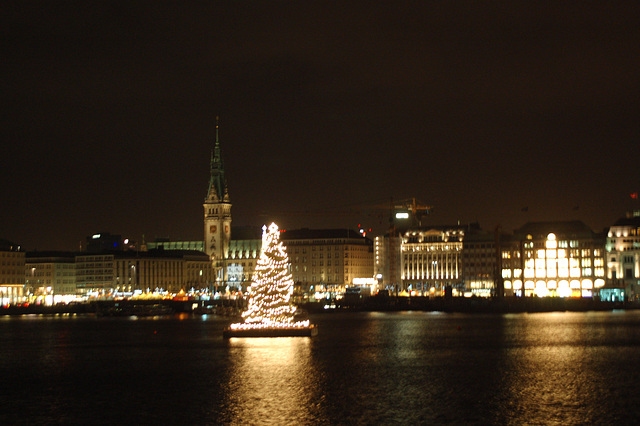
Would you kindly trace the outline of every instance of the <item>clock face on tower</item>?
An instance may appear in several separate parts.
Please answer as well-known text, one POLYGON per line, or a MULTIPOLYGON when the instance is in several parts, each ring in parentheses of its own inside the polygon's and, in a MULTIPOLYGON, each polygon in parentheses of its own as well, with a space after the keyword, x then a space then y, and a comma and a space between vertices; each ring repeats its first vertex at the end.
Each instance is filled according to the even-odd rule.
POLYGON ((218 230, 217 229, 216 225, 211 225, 210 228, 210 233, 214 233, 218 230))

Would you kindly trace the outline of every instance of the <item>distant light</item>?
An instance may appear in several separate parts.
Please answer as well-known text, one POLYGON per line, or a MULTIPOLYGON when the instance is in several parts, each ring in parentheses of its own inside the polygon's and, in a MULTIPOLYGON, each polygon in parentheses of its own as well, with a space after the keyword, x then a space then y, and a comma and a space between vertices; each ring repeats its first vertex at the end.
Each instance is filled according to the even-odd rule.
POLYGON ((101 234, 94 234, 92 237, 92 239, 99 239, 101 236, 101 234))
POLYGON ((124 242, 124 244, 129 244, 129 239, 125 239, 124 242))
POLYGON ((374 278, 353 278, 351 282, 355 285, 374 285, 378 284, 378 280, 374 278))
POLYGON ((395 217, 397 218, 395 219, 407 219, 409 218, 409 214, 406 212, 398 212, 400 213, 396 213, 395 217))

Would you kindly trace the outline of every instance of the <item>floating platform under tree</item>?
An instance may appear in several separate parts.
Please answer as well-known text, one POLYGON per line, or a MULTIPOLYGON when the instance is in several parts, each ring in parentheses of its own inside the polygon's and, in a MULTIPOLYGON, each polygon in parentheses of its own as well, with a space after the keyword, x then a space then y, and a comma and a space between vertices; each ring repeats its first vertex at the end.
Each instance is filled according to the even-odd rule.
POLYGON ((223 332, 223 338, 244 337, 312 337, 318 335, 318 328, 312 324, 305 327, 291 327, 273 328, 269 327, 259 328, 236 328, 238 329, 226 328, 223 332))

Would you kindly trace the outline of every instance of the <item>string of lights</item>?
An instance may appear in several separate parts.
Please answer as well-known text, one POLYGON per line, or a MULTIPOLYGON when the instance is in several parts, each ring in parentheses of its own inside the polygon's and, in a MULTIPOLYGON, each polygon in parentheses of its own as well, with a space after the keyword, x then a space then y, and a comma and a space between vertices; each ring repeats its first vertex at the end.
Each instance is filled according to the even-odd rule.
POLYGON ((247 329, 282 328, 298 328, 309 327, 309 321, 294 321, 296 308, 291 301, 294 284, 289 268, 289 259, 285 249, 280 240, 280 233, 277 225, 273 222, 269 227, 263 226, 262 251, 252 278, 252 282, 247 291, 248 301, 247 309, 242 313, 244 322, 231 324, 229 328, 238 330, 247 329))

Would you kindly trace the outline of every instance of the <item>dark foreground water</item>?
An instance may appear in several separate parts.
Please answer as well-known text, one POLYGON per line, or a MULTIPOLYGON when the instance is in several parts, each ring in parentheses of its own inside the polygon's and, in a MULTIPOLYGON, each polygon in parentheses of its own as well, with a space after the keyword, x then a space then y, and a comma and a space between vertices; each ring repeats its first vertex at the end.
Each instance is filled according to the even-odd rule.
POLYGON ((0 424, 80 424, 84 425, 161 424, 544 424, 635 424, 640 413, 640 311, 622 312, 477 315, 431 313, 337 313, 312 317, 321 333, 315 338, 222 339, 222 330, 229 319, 212 316, 179 316, 154 319, 32 316, 0 318, 0 424))

